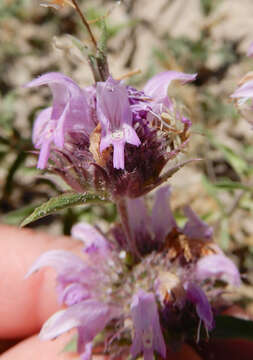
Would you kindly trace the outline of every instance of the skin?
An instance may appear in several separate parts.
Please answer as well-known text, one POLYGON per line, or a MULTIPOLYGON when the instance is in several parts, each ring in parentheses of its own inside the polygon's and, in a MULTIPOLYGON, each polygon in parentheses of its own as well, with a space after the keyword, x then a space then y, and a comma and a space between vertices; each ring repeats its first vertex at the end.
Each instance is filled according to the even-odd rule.
MULTIPOLYGON (((7 344, 17 343, 1 355, 1 360, 46 360, 68 360, 79 359, 78 355, 73 353, 63 353, 62 350, 72 335, 72 333, 65 334, 53 341, 41 341, 36 335, 39 331, 42 325, 53 313, 59 309, 56 296, 55 287, 55 272, 51 269, 43 269, 29 278, 24 280, 25 275, 40 254, 51 249, 64 249, 79 254, 82 247, 81 243, 67 237, 53 237, 46 234, 33 231, 29 229, 18 229, 10 226, 0 225, 0 232, 1 236, 0 245, 0 254, 1 258, 0 265, 1 282, 0 289, 0 340, 0 353, 7 344)), ((175 353, 168 351, 166 360, 201 360, 201 358, 189 345, 184 345, 179 352, 175 353)), ((243 349, 245 356, 252 353, 253 348, 252 343, 246 342, 242 342, 237 340, 234 345, 234 349, 243 349)), ((216 349, 220 354, 223 344, 219 343, 207 350, 209 352, 213 351, 212 355, 215 355, 216 349)), ((93 360, 105 360, 105 356, 93 356, 93 360)), ((227 349, 232 349, 231 343, 226 342, 227 349)), ((233 359, 233 350, 229 360, 233 359)), ((246 357, 239 359, 244 360, 249 359, 246 357)))

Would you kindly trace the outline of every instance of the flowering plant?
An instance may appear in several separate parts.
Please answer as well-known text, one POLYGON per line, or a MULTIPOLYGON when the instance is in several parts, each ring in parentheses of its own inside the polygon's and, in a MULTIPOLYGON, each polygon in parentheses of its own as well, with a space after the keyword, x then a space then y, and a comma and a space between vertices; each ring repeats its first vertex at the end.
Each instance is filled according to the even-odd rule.
MULTIPOLYGON (((40 112, 33 126, 33 143, 39 157, 37 167, 57 174, 68 184, 73 191, 51 200, 34 211, 22 224, 28 223, 58 209, 98 199, 113 202, 117 207, 120 222, 113 225, 107 233, 87 223, 76 224, 72 229, 72 237, 84 242, 84 251, 81 257, 62 250, 53 250, 42 255, 28 272, 28 276, 45 266, 54 267, 57 273, 57 290, 59 302, 65 307, 46 321, 39 336, 44 340, 52 339, 73 328, 78 329, 77 350, 82 359, 91 359, 93 347, 103 344, 104 354, 109 354, 110 358, 119 357, 123 358, 143 356, 145 360, 153 359, 155 354, 166 359, 167 349, 185 341, 197 343, 207 338, 215 326, 215 315, 221 312, 226 305, 223 295, 228 288, 240 286, 240 275, 235 265, 214 242, 212 229, 196 215, 190 207, 185 207, 184 212, 187 220, 184 226, 178 226, 169 205, 170 189, 167 185, 157 189, 151 214, 146 206, 144 196, 165 182, 192 159, 174 164, 173 160, 185 151, 190 138, 191 122, 175 99, 168 95, 168 88, 175 79, 183 83, 194 81, 197 75, 174 71, 167 71, 154 76, 146 84, 142 90, 138 90, 111 76, 103 46, 99 47, 91 30, 77 3, 73 0, 72 5, 80 15, 91 37, 92 49, 87 56, 96 83, 83 89, 70 78, 60 73, 53 72, 45 74, 28 83, 27 87, 49 85, 53 95, 53 104, 40 112)), ((55 0, 52 5, 62 6, 69 2, 55 0)))

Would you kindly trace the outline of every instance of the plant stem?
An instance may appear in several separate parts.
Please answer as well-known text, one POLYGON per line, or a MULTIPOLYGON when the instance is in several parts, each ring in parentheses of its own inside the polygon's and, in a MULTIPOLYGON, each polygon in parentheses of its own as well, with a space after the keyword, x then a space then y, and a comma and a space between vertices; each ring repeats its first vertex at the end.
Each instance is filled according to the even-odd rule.
POLYGON ((92 42, 95 48, 98 49, 97 44, 97 42, 92 32, 88 22, 82 12, 76 0, 71 0, 75 8, 81 19, 89 34, 92 42))
POLYGON ((125 198, 121 198, 117 201, 116 201, 118 212, 120 216, 121 220, 121 223, 126 236, 127 240, 130 250, 134 256, 134 257, 139 258, 140 258, 140 254, 138 250, 135 242, 130 228, 128 215, 126 202, 125 198))

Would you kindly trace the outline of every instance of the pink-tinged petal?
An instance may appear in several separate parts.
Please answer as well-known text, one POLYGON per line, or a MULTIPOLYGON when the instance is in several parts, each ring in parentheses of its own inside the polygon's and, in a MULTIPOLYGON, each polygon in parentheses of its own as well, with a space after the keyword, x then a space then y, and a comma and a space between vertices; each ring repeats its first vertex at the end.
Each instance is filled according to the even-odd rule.
MULTIPOLYGON (((43 75, 27 84, 26 87, 31 87, 44 85, 48 85, 52 91, 53 95, 53 104, 51 108, 41 113, 35 123, 33 133, 33 140, 37 148, 41 148, 44 143, 48 141, 48 136, 53 137, 51 139, 58 148, 62 149, 63 147, 66 133, 70 131, 75 132, 75 131, 82 132, 88 135, 93 131, 95 124, 89 113, 88 103, 84 92, 73 80, 62 74, 58 73, 49 73, 44 75, 43 75), (48 122, 46 119, 48 116, 48 122)), ((46 161, 40 160, 40 167, 45 167, 46 161)))
POLYGON ((56 271, 58 275, 63 275, 69 272, 70 274, 73 272, 77 273, 85 269, 85 264, 81 258, 67 251, 61 250, 51 250, 41 255, 36 261, 26 275, 28 277, 35 272, 39 271, 43 267, 53 267, 56 271))
POLYGON ((209 302, 204 292, 201 288, 201 287, 196 284, 190 282, 187 286, 186 292, 186 296, 189 301, 193 303, 196 307, 196 311, 199 317, 204 323, 206 327, 208 330, 212 330, 214 326, 214 323, 212 310, 209 302))
POLYGON ((157 191, 155 197, 155 201, 154 205, 152 209, 151 218, 152 229, 154 233, 157 240, 163 242, 166 235, 170 233, 172 230, 177 228, 177 225, 172 213, 169 202, 170 200, 170 186, 164 186, 157 191))
POLYGON ((229 258, 222 254, 215 254, 213 255, 205 256, 197 262, 195 270, 195 278, 200 281, 208 279, 220 279, 225 281, 235 286, 239 286, 241 282, 240 279, 240 275, 237 268, 233 262, 229 258))
POLYGON ((115 169, 120 169, 124 170, 125 165, 124 156, 124 142, 119 142, 115 141, 114 143, 113 141, 113 146, 114 150, 113 155, 113 165, 115 169))
POLYGON ((246 82, 237 89, 231 96, 233 98, 240 98, 245 99, 245 101, 250 98, 253 98, 253 80, 251 80, 246 82))
POLYGON ((42 170, 45 169, 45 168, 47 164, 50 152, 51 142, 52 142, 51 139, 50 140, 43 142, 43 143, 41 147, 39 156, 37 166, 37 168, 42 170))
POLYGON ((60 149, 63 149, 66 131, 67 130, 68 130, 67 120, 72 117, 71 116, 70 107, 69 103, 67 103, 62 113, 58 119, 57 122, 56 130, 54 133, 54 142, 56 146, 60 149))
POLYGON ((50 124, 51 115, 52 111, 52 106, 41 111, 37 117, 35 121, 33 126, 32 141, 35 146, 35 148, 39 148, 42 142, 42 138, 45 137, 45 132, 47 132, 48 137, 50 134, 49 130, 53 128, 51 124, 48 129, 48 125, 50 124))
POLYGON ((145 360, 153 359, 154 358, 153 354, 155 350, 158 353, 164 358, 166 357, 166 347, 160 325, 158 310, 154 294, 152 293, 148 293, 140 289, 134 296, 131 305, 131 312, 134 328, 134 336, 131 348, 131 354, 134 358, 143 353, 145 360))
POLYGON ((188 237, 194 239, 198 239, 209 240, 212 238, 213 234, 213 229, 209 226, 197 216, 193 210, 188 206, 187 205, 184 209, 184 213, 188 218, 189 219, 185 225, 183 229, 183 233, 188 237))
POLYGON ((124 159, 124 151, 125 143, 129 143, 136 146, 140 146, 140 141, 135 131, 132 127, 132 117, 133 117, 129 101, 127 88, 120 82, 109 77, 106 82, 97 82, 97 116, 102 128, 102 134, 100 146, 100 150, 101 152, 111 145, 113 146, 113 166, 117 169, 124 169, 125 162, 124 159))
POLYGON ((184 84, 184 83, 195 80, 197 76, 197 74, 188 74, 176 71, 165 71, 167 72, 162 72, 156 75, 149 80, 143 89, 144 93, 156 100, 158 99, 165 98, 168 94, 168 88, 170 84, 173 80, 178 80, 184 84))
POLYGON ((125 142, 133 145, 138 146, 142 143, 141 142, 139 138, 136 133, 136 132, 133 127, 127 124, 124 124, 123 127, 124 134, 124 138, 125 142))
POLYGON ((253 57, 253 43, 252 41, 249 47, 247 52, 247 56, 252 57, 253 57))
POLYGON ((65 332, 77 327, 79 335, 81 338, 80 352, 84 352, 86 343, 89 343, 105 326, 113 317, 117 316, 115 309, 106 304, 95 300, 89 299, 70 307, 66 310, 59 311, 50 318, 43 326, 39 336, 44 340, 54 339, 65 332), (82 330, 80 333, 80 327, 82 330))
POLYGON ((127 209, 130 229, 133 237, 143 239, 149 237, 148 232, 148 230, 150 222, 150 218, 147 212, 147 209, 143 198, 137 198, 133 199, 127 199, 127 209))
POLYGON ((90 342, 85 345, 85 348, 84 352, 82 352, 81 356, 81 360, 90 360, 92 358, 92 354, 93 344, 94 343, 90 342))
POLYGON ((97 106, 98 118, 101 124, 104 131, 110 130, 113 131, 121 128, 124 123, 132 125, 132 114, 128 98, 128 93, 126 87, 121 83, 109 77, 106 82, 97 82, 97 106))
POLYGON ((76 317, 74 317, 68 316, 69 310, 69 309, 65 310, 62 310, 56 313, 47 320, 44 324, 40 332, 39 336, 41 340, 47 340, 54 339, 60 335, 76 327, 80 324, 80 320, 76 317))
POLYGON ((91 292, 81 284, 79 283, 73 283, 71 284, 66 286, 64 290, 59 292, 59 299, 60 303, 65 304, 68 306, 71 306, 81 302, 82 301, 91 297, 91 292))
POLYGON ((106 256, 110 250, 110 246, 107 240, 95 227, 90 225, 90 224, 82 222, 77 224, 72 227, 71 234, 74 238, 81 240, 84 243, 86 252, 89 252, 89 249, 96 252, 99 252, 101 255, 106 256))

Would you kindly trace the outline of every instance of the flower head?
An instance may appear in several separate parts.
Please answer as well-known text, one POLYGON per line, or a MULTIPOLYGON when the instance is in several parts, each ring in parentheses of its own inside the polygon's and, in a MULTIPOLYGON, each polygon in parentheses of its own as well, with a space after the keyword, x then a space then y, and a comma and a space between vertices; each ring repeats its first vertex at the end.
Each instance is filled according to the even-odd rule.
POLYGON ((131 263, 128 262, 131 248, 127 247, 126 235, 122 227, 117 226, 106 236, 97 228, 85 223, 74 225, 71 235, 84 242, 84 251, 80 257, 63 250, 52 250, 42 255, 29 271, 28 276, 45 266, 53 267, 57 273, 57 289, 59 301, 65 308, 51 317, 44 325, 40 334, 41 339, 52 339, 75 327, 78 334, 77 348, 83 359, 90 360, 92 353, 92 348, 98 335, 105 345, 104 351, 112 358, 119 356, 124 359, 131 353, 134 358, 143 355, 145 360, 153 359, 156 353, 165 359, 166 355, 166 347, 181 338, 193 341, 197 332, 197 341, 201 340, 199 327, 203 323, 207 332, 212 330, 215 324, 214 313, 219 311, 217 296, 222 296, 222 287, 226 289, 227 284, 238 286, 240 282, 240 276, 235 266, 212 241, 210 228, 191 211, 187 210, 188 221, 183 228, 178 227, 168 203, 169 187, 159 189, 151 214, 147 211, 143 199, 129 199, 127 210, 131 216, 129 223, 131 235, 136 242, 139 258, 131 263), (216 286, 216 280, 223 280, 223 285, 216 286), (161 200, 161 210, 157 205, 161 200))
POLYGON ((57 73, 48 73, 29 83, 28 87, 38 86, 48 84, 53 93, 53 105, 40 113, 34 124, 33 135, 33 141, 36 149, 40 149, 38 167, 42 169, 48 168, 59 175, 75 190, 79 192, 90 190, 94 190, 109 194, 114 198, 120 196, 137 197, 151 190, 164 181, 182 167, 185 163, 170 167, 166 165, 184 150, 188 142, 191 123, 182 113, 173 99, 168 97, 167 88, 173 80, 178 80, 184 83, 195 79, 196 75, 187 74, 171 71, 160 74, 149 80, 142 92, 110 77, 104 82, 99 82, 93 86, 82 89, 73 81, 64 75, 57 73))

